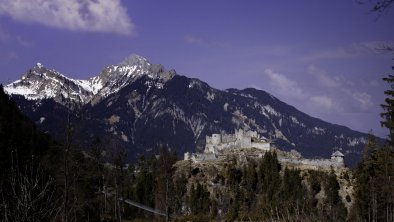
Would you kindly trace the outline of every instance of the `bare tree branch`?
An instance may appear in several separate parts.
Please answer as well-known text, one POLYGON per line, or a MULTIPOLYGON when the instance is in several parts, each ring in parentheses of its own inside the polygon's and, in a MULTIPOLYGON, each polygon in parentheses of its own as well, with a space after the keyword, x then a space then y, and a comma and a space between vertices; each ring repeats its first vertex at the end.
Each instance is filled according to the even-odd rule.
POLYGON ((1 189, 1 196, 3 200, 2 207, 4 210, 4 221, 25 221, 29 222, 42 221, 48 221, 56 217, 60 210, 58 203, 55 197, 55 190, 54 179, 51 177, 47 177, 40 166, 36 167, 29 165, 25 167, 24 171, 21 171, 17 168, 12 167, 8 180, 9 180, 9 193, 5 193, 5 191, 1 189))

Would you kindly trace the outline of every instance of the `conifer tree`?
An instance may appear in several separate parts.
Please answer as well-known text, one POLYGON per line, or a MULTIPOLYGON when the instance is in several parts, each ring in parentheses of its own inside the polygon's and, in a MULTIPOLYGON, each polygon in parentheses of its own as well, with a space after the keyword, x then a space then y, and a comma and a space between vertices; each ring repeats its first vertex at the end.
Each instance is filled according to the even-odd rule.
POLYGON ((137 170, 138 172, 136 176, 135 184, 134 195, 136 202, 138 202, 142 204, 150 207, 154 207, 154 192, 153 194, 154 186, 154 179, 150 169, 146 160, 144 156, 141 156, 138 163, 138 168, 137 170))
POLYGON ((189 200, 189 204, 191 212, 193 215, 197 215, 202 214, 200 215, 206 214, 210 212, 211 204, 210 194, 206 186, 199 183, 197 183, 197 185, 192 184, 190 190, 189 200))
POLYGON ((357 169, 355 174, 356 178, 355 191, 356 202, 353 214, 356 214, 361 220, 384 221, 390 221, 394 220, 394 180, 391 178, 394 178, 394 153, 392 149, 389 145, 382 148, 378 146, 374 137, 370 135, 364 151, 363 158, 357 169))
POLYGON ((281 181, 280 174, 279 174, 281 167, 281 166, 278 161, 276 152, 267 152, 264 156, 261 164, 260 165, 261 182, 262 186, 262 190, 266 197, 268 201, 272 201, 273 200, 275 195, 278 193, 281 181))
POLYGON ((325 187, 326 199, 326 206, 327 214, 326 214, 328 218, 329 219, 333 221, 345 221, 346 217, 346 208, 345 208, 341 199, 338 192, 340 188, 338 181, 333 169, 331 168, 330 174, 328 176, 325 187))
POLYGON ((283 203, 287 203, 289 208, 290 207, 300 207, 297 205, 299 205, 302 199, 304 191, 303 190, 302 183, 302 179, 300 175, 300 171, 298 170, 285 168, 283 175, 282 183, 280 191, 281 201, 283 203))
MULTIPOLYGON (((383 119, 381 122, 382 126, 386 127, 389 131, 389 136, 388 141, 389 139, 389 143, 393 148, 394 142, 394 77, 393 75, 389 75, 388 77, 382 79, 390 85, 390 88, 383 93, 387 96, 385 100, 385 104, 382 104, 381 107, 382 107, 384 111, 384 112, 380 114, 383 119)), ((394 67, 391 68, 394 70, 394 67)))
POLYGON ((155 196, 155 205, 157 209, 161 209, 167 211, 174 211, 173 206, 175 202, 174 193, 174 187, 172 177, 175 170, 173 166, 177 159, 175 151, 171 153, 167 145, 160 145, 160 150, 159 157, 153 159, 153 171, 155 182, 154 190, 155 196))

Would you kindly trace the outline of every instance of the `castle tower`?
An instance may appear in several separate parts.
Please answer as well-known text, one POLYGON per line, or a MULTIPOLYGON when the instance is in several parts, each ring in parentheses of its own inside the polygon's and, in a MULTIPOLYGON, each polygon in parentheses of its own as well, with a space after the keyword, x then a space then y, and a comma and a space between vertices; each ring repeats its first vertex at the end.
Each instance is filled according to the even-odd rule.
POLYGON ((235 134, 236 138, 237 141, 241 141, 244 135, 244 133, 243 129, 237 129, 239 130, 235 130, 235 134))
POLYGON ((335 151, 331 156, 331 160, 338 163, 344 163, 344 154, 339 151, 335 151))
POLYGON ((211 141, 213 145, 217 145, 221 143, 221 134, 212 134, 212 136, 211 141))

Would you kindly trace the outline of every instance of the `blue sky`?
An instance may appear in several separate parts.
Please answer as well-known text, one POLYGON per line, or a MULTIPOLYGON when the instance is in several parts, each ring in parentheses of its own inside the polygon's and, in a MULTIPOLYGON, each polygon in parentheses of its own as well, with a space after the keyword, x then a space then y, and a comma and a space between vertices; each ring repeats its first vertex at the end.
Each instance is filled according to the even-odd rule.
POLYGON ((84 79, 97 75, 106 65, 119 63, 123 58, 132 53, 142 55, 154 63, 160 63, 169 69, 176 69, 179 74, 200 79, 219 89, 252 87, 264 90, 310 115, 360 131, 367 132, 372 129, 376 135, 384 137, 388 132, 380 127, 380 105, 384 99, 383 90, 389 87, 381 79, 392 72, 394 55, 377 49, 385 45, 394 46, 394 9, 385 13, 376 21, 377 15, 369 12, 372 7, 369 3, 360 4, 355 0, 316 1, 308 0, 293 1, 227 0, 154 0, 81 0, 0 0, 0 82, 9 83, 19 78, 27 70, 39 62, 49 68, 53 68, 70 77, 84 79))

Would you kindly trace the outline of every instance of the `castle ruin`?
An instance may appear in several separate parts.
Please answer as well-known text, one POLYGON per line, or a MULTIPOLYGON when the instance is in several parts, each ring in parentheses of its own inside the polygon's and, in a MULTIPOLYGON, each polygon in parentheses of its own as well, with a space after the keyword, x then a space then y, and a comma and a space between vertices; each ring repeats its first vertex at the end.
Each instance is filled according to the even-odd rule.
POLYGON ((278 159, 281 163, 295 165, 293 166, 298 166, 302 168, 314 169, 323 168, 328 168, 333 167, 338 168, 345 167, 344 160, 344 156, 340 151, 336 151, 332 154, 330 159, 322 159, 324 158, 316 159, 308 159, 304 158, 297 152, 293 150, 289 154, 297 153, 297 155, 278 156, 278 159))
MULTIPOLYGON (((206 136, 206 142, 204 150, 202 153, 190 153, 188 152, 184 154, 184 160, 191 160, 194 162, 223 160, 228 154, 236 154, 239 156, 247 156, 261 158, 265 152, 268 152, 274 149, 269 140, 261 136, 255 131, 245 131, 240 129, 236 130, 234 134, 227 134, 223 133, 217 134, 212 134, 212 136, 206 136)), ((290 164, 310 168, 344 167, 344 156, 340 151, 336 151, 332 154, 330 159, 305 159, 295 150, 291 152, 280 151, 280 155, 278 152, 278 160, 285 164, 290 164)))
POLYGON ((206 136, 206 142, 205 147, 203 153, 190 153, 188 152, 184 154, 184 160, 188 160, 190 159, 196 162, 207 160, 217 160, 221 156, 225 156, 226 151, 237 149, 256 149, 263 152, 266 152, 271 150, 270 142, 266 138, 262 137, 255 131, 245 131, 242 129, 238 129, 240 130, 235 130, 235 134, 227 134, 223 133, 219 134, 212 134, 212 136, 206 136))
POLYGON ((267 139, 262 137, 255 131, 245 131, 242 129, 238 129, 240 130, 235 130, 235 134, 212 134, 212 136, 206 136, 206 143, 204 153, 212 153, 217 154, 222 153, 225 149, 238 148, 255 148, 264 151, 270 151, 270 144, 267 139))

